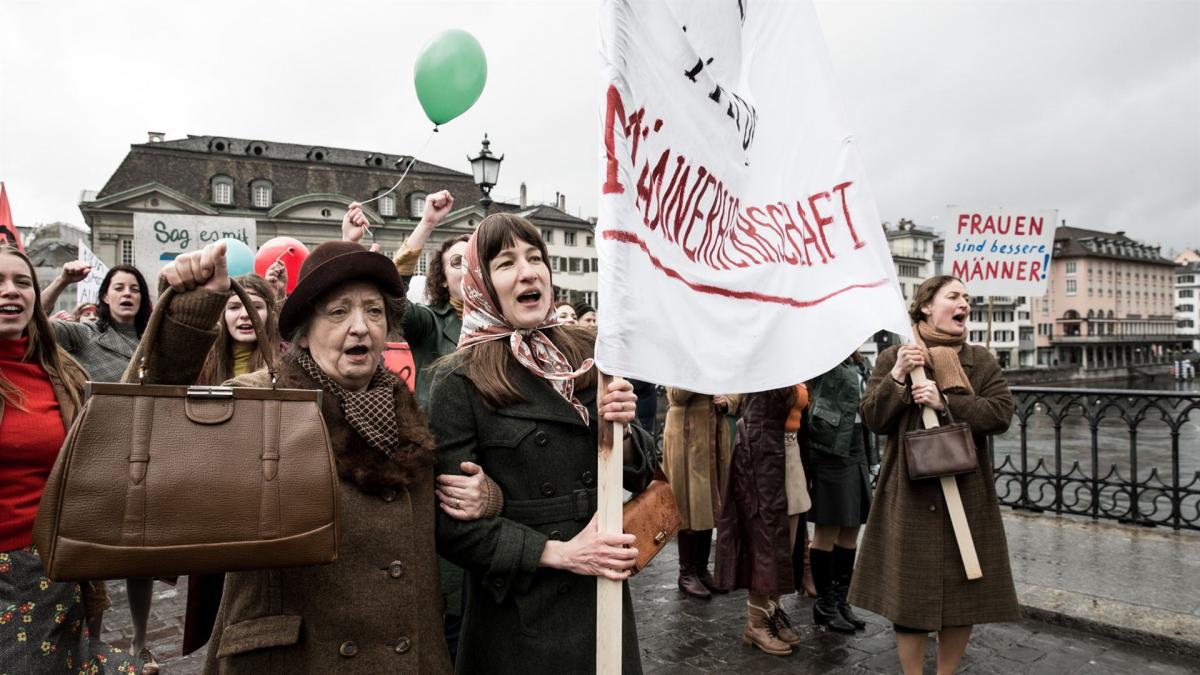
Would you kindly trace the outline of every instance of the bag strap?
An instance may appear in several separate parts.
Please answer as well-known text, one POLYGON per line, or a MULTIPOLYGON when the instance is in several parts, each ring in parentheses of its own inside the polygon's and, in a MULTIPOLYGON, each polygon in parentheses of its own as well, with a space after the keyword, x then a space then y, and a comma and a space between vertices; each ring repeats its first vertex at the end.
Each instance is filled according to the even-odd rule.
MULTIPOLYGON (((146 366, 154 352, 155 340, 171 302, 179 294, 169 285, 160 297, 132 360, 137 363, 136 371, 130 374, 134 384, 142 384, 145 376, 146 366)), ((258 312, 253 310, 253 304, 247 291, 235 280, 230 278, 231 289, 241 300, 246 308, 259 344, 265 344, 266 331, 258 312)), ((271 377, 271 387, 276 388, 277 374, 274 365, 268 364, 268 371, 271 377)))

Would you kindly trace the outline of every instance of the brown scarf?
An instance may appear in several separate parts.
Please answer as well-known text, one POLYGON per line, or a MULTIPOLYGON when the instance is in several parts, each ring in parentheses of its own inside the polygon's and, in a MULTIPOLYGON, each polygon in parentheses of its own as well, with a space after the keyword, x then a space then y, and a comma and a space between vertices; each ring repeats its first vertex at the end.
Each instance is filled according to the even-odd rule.
POLYGON ((966 342, 966 333, 956 336, 941 332, 925 321, 914 324, 914 335, 916 344, 926 353, 926 361, 933 372, 933 377, 940 391, 946 393, 975 393, 958 357, 959 352, 966 342))
POLYGON ((395 413, 394 388, 396 377, 381 364, 374 374, 366 390, 359 392, 348 391, 330 378, 318 365, 307 350, 302 350, 296 359, 302 370, 325 390, 335 396, 348 422, 367 444, 391 458, 399 447, 400 435, 395 413))

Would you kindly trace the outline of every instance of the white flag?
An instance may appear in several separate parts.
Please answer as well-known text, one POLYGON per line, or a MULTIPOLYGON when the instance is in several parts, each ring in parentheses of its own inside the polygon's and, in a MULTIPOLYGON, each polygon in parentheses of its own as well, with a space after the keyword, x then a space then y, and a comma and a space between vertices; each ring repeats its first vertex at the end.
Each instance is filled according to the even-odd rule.
POLYGON ((909 336, 910 328, 881 222, 833 89, 831 65, 813 6, 807 2, 720 2, 606 0, 600 16, 606 97, 602 111, 602 187, 598 226, 600 321, 596 362, 606 372, 711 394, 758 391, 796 384, 831 369, 881 328, 909 336))

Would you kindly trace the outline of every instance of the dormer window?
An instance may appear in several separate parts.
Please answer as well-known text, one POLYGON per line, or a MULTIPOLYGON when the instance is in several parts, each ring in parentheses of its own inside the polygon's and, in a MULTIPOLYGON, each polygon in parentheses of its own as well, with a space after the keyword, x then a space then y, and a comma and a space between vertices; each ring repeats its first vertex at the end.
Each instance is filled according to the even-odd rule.
POLYGON ((321 147, 312 147, 307 154, 307 158, 311 161, 317 162, 321 162, 325 161, 328 155, 328 149, 321 147))
POLYGON ((224 175, 213 176, 211 180, 212 202, 219 205, 231 205, 233 202, 233 181, 231 177, 224 175))
POLYGON ((225 153, 229 151, 230 145, 227 139, 218 137, 210 140, 209 148, 210 152, 225 153))
POLYGON ((249 144, 246 149, 246 154, 253 156, 261 156, 265 155, 267 151, 267 147, 265 143, 258 141, 254 141, 249 144))
POLYGON ((261 180, 252 181, 251 186, 252 206, 256 208, 268 208, 272 205, 273 199, 273 193, 271 181, 261 180))
POLYGON ((423 214, 427 193, 421 192, 415 192, 410 195, 410 215, 415 218, 420 218, 423 214))
POLYGON ((380 215, 384 217, 396 217, 396 197, 392 194, 388 194, 379 198, 378 202, 380 215))
POLYGON ((383 167, 385 164, 385 157, 382 155, 373 154, 367 156, 366 161, 366 165, 373 167, 383 167))

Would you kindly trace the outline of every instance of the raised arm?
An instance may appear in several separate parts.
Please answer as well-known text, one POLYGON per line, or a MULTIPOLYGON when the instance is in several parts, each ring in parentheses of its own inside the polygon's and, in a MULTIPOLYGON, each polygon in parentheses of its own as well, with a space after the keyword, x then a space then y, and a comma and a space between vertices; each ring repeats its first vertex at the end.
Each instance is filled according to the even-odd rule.
POLYGON ((90 266, 80 261, 75 260, 65 262, 59 275, 53 280, 41 291, 42 305, 47 314, 52 314, 57 301, 66 286, 87 279, 91 272, 90 266))

